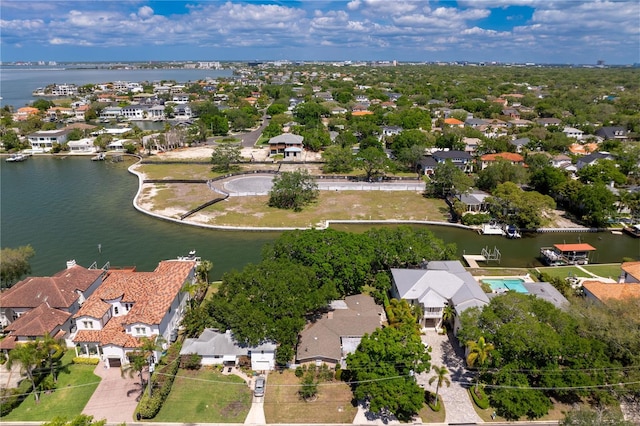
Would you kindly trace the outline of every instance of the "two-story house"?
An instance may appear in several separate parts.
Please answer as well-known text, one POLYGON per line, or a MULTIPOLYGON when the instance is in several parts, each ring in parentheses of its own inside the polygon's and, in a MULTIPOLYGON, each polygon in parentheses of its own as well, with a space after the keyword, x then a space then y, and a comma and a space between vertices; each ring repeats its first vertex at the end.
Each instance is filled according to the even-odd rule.
POLYGON ((189 297, 188 293, 183 291, 185 284, 194 283, 196 262, 192 260, 168 260, 160 262, 154 272, 136 272, 135 268, 123 270, 110 270, 103 283, 84 304, 74 316, 78 330, 73 340, 76 345, 76 354, 84 356, 100 356, 108 367, 113 367, 128 363, 126 354, 140 346, 140 337, 161 336, 166 342, 173 342, 177 336, 177 331, 189 297))
POLYGON ((472 168, 472 156, 467 152, 459 150, 449 150, 447 151, 443 150, 433 152, 432 156, 434 160, 438 163, 443 163, 449 160, 457 167, 466 173, 471 172, 472 168))
POLYGON ((393 283, 391 291, 393 297, 397 299, 406 299, 411 305, 420 306, 423 315, 418 321, 423 328, 441 328, 444 310, 446 305, 453 307, 456 312, 454 331, 459 328, 458 318, 463 311, 472 307, 481 307, 489 304, 489 299, 473 276, 469 273, 459 261, 432 261, 427 263, 425 269, 391 269, 393 283))
POLYGON ((57 337, 66 338, 73 332, 74 326, 72 317, 103 282, 106 273, 104 269, 85 268, 72 261, 68 261, 67 268, 50 277, 30 277, 26 278, 0 294, 0 324, 8 334, 0 343, 0 350, 11 350, 18 342, 33 340, 46 334, 57 337))
POLYGON ((66 143, 69 130, 61 129, 63 130, 44 130, 35 132, 28 135, 27 138, 31 146, 31 151, 35 153, 37 152, 41 153, 50 152, 52 149, 54 144, 62 144, 66 143))

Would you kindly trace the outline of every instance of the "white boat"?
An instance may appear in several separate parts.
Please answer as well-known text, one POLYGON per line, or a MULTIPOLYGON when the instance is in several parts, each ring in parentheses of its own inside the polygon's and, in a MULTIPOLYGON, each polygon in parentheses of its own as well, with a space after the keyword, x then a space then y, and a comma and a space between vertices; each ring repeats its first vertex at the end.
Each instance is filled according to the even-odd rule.
POLYGON ((521 238, 521 234, 518 229, 515 225, 505 225, 504 230, 507 237, 508 238, 512 239, 516 239, 521 238))
POLYGON ((28 156, 27 156, 23 154, 13 154, 4 161, 9 162, 21 162, 27 160, 28 156))
POLYGON ((93 161, 101 161, 105 160, 106 156, 107 155, 103 152, 100 152, 95 156, 90 159, 93 161))

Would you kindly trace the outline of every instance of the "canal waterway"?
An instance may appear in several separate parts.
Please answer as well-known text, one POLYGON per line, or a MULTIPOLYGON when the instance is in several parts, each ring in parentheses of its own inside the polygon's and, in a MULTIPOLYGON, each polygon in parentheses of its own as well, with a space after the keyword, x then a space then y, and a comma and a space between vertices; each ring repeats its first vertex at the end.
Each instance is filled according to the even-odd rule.
MULTIPOLYGON (((83 266, 88 266, 95 261, 101 266, 108 261, 114 266, 137 266, 139 270, 152 270, 160 260, 174 258, 195 249, 200 256, 213 262, 212 278, 218 278, 225 272, 259 261, 263 246, 278 237, 276 232, 219 231, 177 224, 153 218, 135 210, 132 205, 132 199, 137 189, 137 178, 126 171, 132 160, 119 163, 89 161, 88 157, 69 157, 63 158, 33 157, 22 163, 0 163, 0 244, 3 248, 31 244, 37 253, 32 260, 32 275, 50 275, 64 268, 67 260, 74 259, 83 266)), ((561 233, 535 234, 515 241, 496 236, 482 236, 467 230, 441 226, 428 226, 433 233, 447 242, 457 244, 458 254, 479 254, 483 248, 497 249, 502 253, 500 266, 537 266, 539 247, 557 243, 586 242, 597 248, 592 260, 599 263, 620 262, 624 256, 640 259, 640 241, 625 235, 614 235, 610 233, 561 233)), ((362 232, 371 226, 362 225, 334 225, 335 229, 362 232)))

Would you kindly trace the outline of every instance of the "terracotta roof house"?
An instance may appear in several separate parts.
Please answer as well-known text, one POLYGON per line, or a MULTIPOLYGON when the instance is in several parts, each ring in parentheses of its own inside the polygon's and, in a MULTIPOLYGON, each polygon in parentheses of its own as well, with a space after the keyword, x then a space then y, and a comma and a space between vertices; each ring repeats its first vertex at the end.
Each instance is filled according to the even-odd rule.
POLYGON ((252 346, 238 342, 230 330, 223 333, 211 328, 206 328, 198 338, 189 338, 184 341, 180 354, 183 355, 196 354, 201 356, 201 365, 214 365, 237 366, 241 357, 245 356, 250 358, 251 362, 251 369, 255 371, 266 371, 273 370, 275 366, 275 353, 277 345, 271 342, 266 342, 260 345, 252 346))
POLYGON ((583 281, 582 286, 583 290, 587 298, 598 302, 605 303, 610 300, 619 300, 636 299, 640 298, 640 283, 604 283, 600 281, 583 281))
POLYGON ((633 262, 625 262, 621 264, 622 273, 620 278, 621 282, 628 283, 640 283, 640 261, 635 261, 633 262))
POLYGON ((503 153, 487 154, 480 157, 481 170, 483 170, 490 165, 496 162, 501 160, 506 161, 514 165, 519 165, 524 166, 524 158, 521 154, 506 152, 501 152, 503 153))
POLYGON ((457 127, 461 128, 464 127, 465 122, 462 121, 452 117, 444 119, 444 124, 445 124, 452 127, 457 127))
POLYGON ((66 269, 57 273, 51 277, 29 277, 17 283, 9 289, 0 294, 0 324, 9 334, 0 345, 0 349, 12 349, 6 345, 11 341, 32 340, 47 334, 51 336, 66 337, 72 330, 71 316, 77 312, 85 301, 101 284, 107 271, 101 269, 88 269, 78 265, 73 261, 69 261, 66 269))
POLYGON ((168 343, 174 340, 189 296, 183 289, 184 285, 195 281, 196 260, 169 260, 160 262, 154 272, 137 272, 134 268, 130 270, 110 270, 102 285, 87 300, 74 316, 78 331, 73 339, 78 355, 91 356, 96 355, 101 357, 107 366, 113 367, 128 363, 126 353, 138 347, 140 337, 162 336, 168 343))
POLYGON ((385 320, 384 310, 368 295, 359 294, 347 297, 343 300, 335 301, 331 303, 329 311, 316 321, 308 323, 305 329, 300 333, 296 353, 296 362, 301 363, 313 362, 317 364, 322 363, 334 364, 343 363, 349 353, 353 353, 357 348, 364 334, 370 334, 382 325, 385 320))
POLYGON ((482 307, 489 303, 489 299, 473 276, 469 273, 459 261, 432 261, 427 263, 425 269, 391 269, 393 283, 391 293, 394 298, 407 300, 411 305, 420 305, 424 316, 419 319, 421 326, 425 328, 433 327, 437 329, 441 327, 443 312, 446 305, 452 306, 456 312, 454 331, 458 330, 460 326, 458 318, 463 311, 472 307, 482 307))
POLYGON ((52 308, 45 302, 21 316, 3 330, 9 334, 4 339, 0 340, 0 350, 5 352, 11 350, 18 344, 34 340, 48 335, 57 339, 64 338, 71 327, 70 320, 72 314, 58 309, 52 308))

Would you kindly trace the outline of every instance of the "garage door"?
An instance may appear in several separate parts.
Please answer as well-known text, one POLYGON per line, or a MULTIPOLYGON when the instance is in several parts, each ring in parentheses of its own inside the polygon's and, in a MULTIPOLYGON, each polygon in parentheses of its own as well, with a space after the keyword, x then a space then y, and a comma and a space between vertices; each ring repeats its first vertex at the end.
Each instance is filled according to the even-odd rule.
POLYGON ((112 367, 121 367, 121 359, 119 358, 108 358, 109 366, 112 367))
POLYGON ((270 366, 269 361, 256 361, 252 362, 252 369, 256 371, 266 371, 270 370, 270 366))

